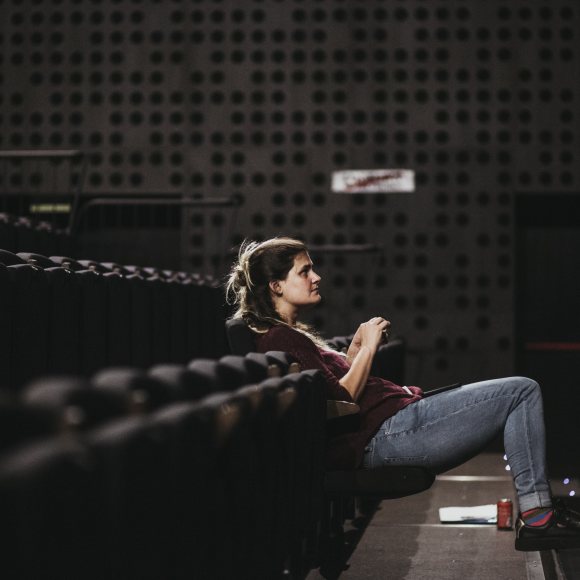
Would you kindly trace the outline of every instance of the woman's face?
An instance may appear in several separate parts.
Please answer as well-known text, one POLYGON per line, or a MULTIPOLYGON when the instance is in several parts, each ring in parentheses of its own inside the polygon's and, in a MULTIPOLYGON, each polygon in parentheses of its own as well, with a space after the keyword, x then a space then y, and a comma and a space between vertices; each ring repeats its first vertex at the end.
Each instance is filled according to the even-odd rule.
POLYGON ((285 280, 278 281, 279 286, 278 293, 278 299, 285 302, 289 305, 297 308, 317 304, 321 299, 319 292, 319 286, 321 279, 313 270, 313 264, 307 252, 302 252, 295 257, 293 266, 290 270, 285 280))

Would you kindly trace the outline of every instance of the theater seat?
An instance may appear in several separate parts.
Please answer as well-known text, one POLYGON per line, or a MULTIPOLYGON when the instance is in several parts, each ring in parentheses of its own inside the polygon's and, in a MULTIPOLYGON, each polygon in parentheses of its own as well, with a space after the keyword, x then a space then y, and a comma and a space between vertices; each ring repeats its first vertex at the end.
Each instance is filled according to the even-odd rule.
POLYGON ((33 378, 43 375, 47 370, 48 357, 49 307, 49 285, 47 277, 43 269, 27 263, 20 257, 5 251, 0 251, 0 262, 7 266, 7 285, 10 289, 9 305, 12 311, 11 360, 12 366, 8 387, 17 389, 33 378))
POLYGON ((0 455, 4 455, 18 447, 47 438, 59 432, 59 418, 58 414, 48 409, 30 406, 14 400, 7 393, 3 392, 0 395, 0 455))
MULTIPOLYGON (((0 308, 0 388, 8 389, 12 387, 12 368, 13 364, 12 355, 12 349, 13 341, 12 336, 13 318, 14 314, 12 308, 0 308)), ((9 305, 13 303, 12 290, 9 271, 6 265, 0 262, 0 304, 9 305)))
POLYGON ((244 376, 244 380, 245 384, 253 384, 258 383, 268 377, 268 366, 255 359, 249 358, 243 356, 227 355, 220 358, 218 362, 220 367, 229 367, 233 372, 237 372, 244 376))
POLYGON ((246 371, 243 365, 225 364, 220 365, 218 361, 211 359, 195 359, 188 364, 188 369, 196 374, 196 378, 201 384, 214 389, 214 391, 232 391, 246 384, 246 371))
POLYGON ((14 216, 3 212, 0 215, 0 248, 12 252, 17 251, 17 242, 16 231, 13 224, 14 222, 14 216))
POLYGON ((362 469, 354 470, 348 470, 326 471, 324 482, 326 492, 333 496, 349 496, 354 494, 358 497, 363 497, 379 499, 393 499, 421 492, 430 488, 434 481, 435 475, 424 468, 416 467, 402 467, 386 466, 369 470, 362 469))
POLYGON ((199 374, 189 369, 183 365, 175 364, 161 364, 151 367, 147 372, 148 374, 164 384, 173 391, 175 400, 181 400, 196 401, 216 391, 217 387, 212 380, 200 379, 199 374))
MULTIPOLYGON (((324 491, 327 497, 329 514, 325 525, 329 527, 329 535, 342 536, 342 524, 345 518, 344 509, 345 502, 351 501, 352 497, 362 497, 378 499, 390 499, 418 493, 427 489, 432 485, 435 478, 434 474, 425 469, 416 467, 388 467, 370 470, 360 469, 327 471, 323 475, 324 491)), ((237 354, 246 354, 255 348, 252 332, 242 319, 231 319, 226 322, 226 331, 231 351, 237 354)), ((358 412, 358 405, 342 401, 338 402, 327 401, 327 419, 332 419, 331 423, 327 423, 327 429, 334 429, 337 422, 353 420, 358 412)), ((400 341, 383 347, 380 370, 389 376, 388 361, 392 352, 392 360, 397 363, 395 371, 400 374, 403 369, 400 363, 404 354, 404 343, 400 341)), ((265 354, 269 361, 279 365, 283 373, 292 371, 292 357, 283 352, 270 352, 265 354)), ((341 341, 340 337, 335 337, 336 346, 348 347, 349 337, 341 341)))
POLYGON ((167 531, 171 523, 170 516, 166 508, 169 496, 169 443, 162 430, 147 417, 133 416, 115 420, 87 433, 83 439, 94 459, 94 479, 97 492, 94 502, 97 509, 93 524, 102 531, 103 548, 98 563, 103 570, 101 578, 121 578, 129 580, 155 580, 166 577, 166 563, 168 558, 167 531))
POLYGON ((22 447, 0 460, 0 541, 2 548, 3 577, 22 579, 49 578, 85 578, 89 580, 100 580, 106 576, 101 566, 103 553, 101 541, 104 537, 103 530, 98 527, 97 517, 99 507, 95 501, 93 464, 89 453, 79 445, 59 437, 53 437, 43 441, 22 447))
POLYGON ((153 411, 173 401, 175 393, 173 389, 169 388, 162 382, 140 369, 128 367, 111 367, 99 371, 90 379, 94 388, 125 397, 128 407, 135 414, 153 411))
POLYGON ((217 408, 191 401, 181 401, 166 406, 151 415, 150 420, 164 432, 168 442, 169 457, 168 468, 168 493, 165 507, 172 523, 165 532, 167 537, 168 555, 164 577, 185 580, 189 578, 211 578, 214 566, 213 557, 219 557, 215 535, 219 533, 213 513, 223 501, 218 484, 218 473, 217 464, 219 457, 216 441, 215 416, 217 408))
POLYGON ((19 253, 18 256, 30 264, 43 269, 48 282, 49 295, 48 300, 48 342, 47 371, 51 373, 58 373, 78 374, 81 369, 81 302, 82 296, 81 285, 77 276, 73 275, 72 271, 61 266, 57 266, 51 258, 35 253, 19 253))
POLYGON ((118 393, 110 392, 93 388, 87 380, 82 378, 69 376, 55 377, 49 376, 35 381, 25 386, 22 392, 22 400, 27 403, 28 408, 36 408, 51 412, 58 417, 61 429, 69 431, 89 430, 114 419, 128 414, 129 408, 126 398, 118 393))
POLYGON ((80 326, 83 339, 80 345, 80 363, 82 375, 87 376, 104 367, 108 361, 107 357, 109 332, 108 281, 94 268, 89 269, 81 264, 82 269, 74 272, 78 279, 81 291, 81 303, 80 326))
POLYGON ((235 355, 243 355, 256 350, 254 334, 243 319, 239 318, 231 318, 226 321, 226 331, 228 343, 231 353, 235 355))

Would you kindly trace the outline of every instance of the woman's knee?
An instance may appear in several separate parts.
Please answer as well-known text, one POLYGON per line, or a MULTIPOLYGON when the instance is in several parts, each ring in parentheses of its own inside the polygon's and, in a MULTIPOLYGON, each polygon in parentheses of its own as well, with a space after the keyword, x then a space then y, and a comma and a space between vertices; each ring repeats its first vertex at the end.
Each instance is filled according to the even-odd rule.
POLYGON ((540 386, 537 381, 528 377, 520 376, 516 376, 506 379, 507 386, 512 388, 518 393, 524 394, 529 397, 535 396, 537 397, 541 397, 541 390, 540 386))

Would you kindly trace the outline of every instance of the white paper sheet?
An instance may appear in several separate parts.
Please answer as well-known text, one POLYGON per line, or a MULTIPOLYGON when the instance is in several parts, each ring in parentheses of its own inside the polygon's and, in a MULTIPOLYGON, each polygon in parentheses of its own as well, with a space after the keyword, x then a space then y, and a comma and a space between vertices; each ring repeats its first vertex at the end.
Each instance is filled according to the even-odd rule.
POLYGON ((447 507, 439 508, 439 516, 441 523, 486 524, 497 524, 497 508, 496 504, 488 504, 486 505, 463 507, 447 507))

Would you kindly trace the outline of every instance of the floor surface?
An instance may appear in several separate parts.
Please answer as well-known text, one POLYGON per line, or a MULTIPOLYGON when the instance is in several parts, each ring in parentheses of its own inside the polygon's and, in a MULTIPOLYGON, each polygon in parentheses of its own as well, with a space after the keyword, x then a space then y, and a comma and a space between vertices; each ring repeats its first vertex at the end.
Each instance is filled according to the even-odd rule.
MULTIPOLYGON (((341 569, 311 571, 307 580, 339 578, 346 580, 456 580, 528 580, 526 554, 514 550, 514 531, 499 531, 495 525, 465 525, 443 524, 439 523, 438 508, 448 506, 471 506, 497 503, 500 498, 508 497, 515 501, 512 479, 501 454, 487 453, 479 456, 460 467, 438 478, 430 490, 414 496, 381 502, 363 531, 357 529, 356 522, 346 529, 347 537, 352 539, 352 553, 341 569)), ((517 504, 513 511, 517 514, 517 504)))

